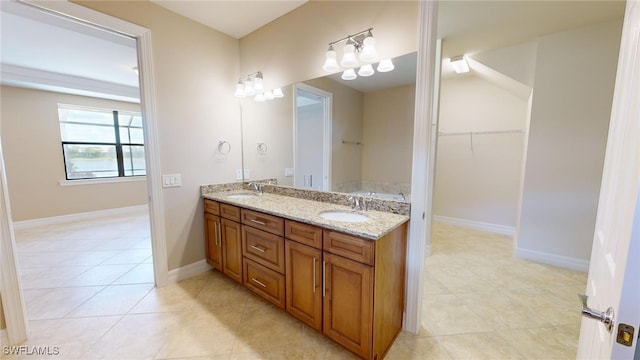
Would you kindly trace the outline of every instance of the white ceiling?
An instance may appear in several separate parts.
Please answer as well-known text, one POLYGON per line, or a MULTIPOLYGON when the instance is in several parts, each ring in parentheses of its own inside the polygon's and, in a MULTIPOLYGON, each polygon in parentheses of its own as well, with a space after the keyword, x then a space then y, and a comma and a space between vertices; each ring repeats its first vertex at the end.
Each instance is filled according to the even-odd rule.
MULTIPOLYGON (((59 91, 75 85, 77 93, 88 95, 100 93, 126 101, 138 101, 138 78, 132 69, 136 64, 135 40, 37 11, 24 4, 0 0, 1 49, 0 56, 2 71, 0 78, 3 84, 19 86, 37 86, 43 89, 59 91)), ((599 22, 621 19, 624 12, 624 1, 459 1, 445 0, 440 2, 438 18, 438 34, 444 39, 443 58, 464 54, 469 55, 532 40, 542 35, 599 22)), ((151 0, 159 5, 235 37, 241 37, 305 3, 305 0, 237 0, 233 1, 191 0, 151 0)), ((401 72, 398 66, 391 74, 397 75, 401 72)), ((382 73, 371 78, 382 79, 382 73)))
POLYGON ((179 14, 238 39, 243 37, 285 14, 304 4, 308 0, 237 0, 233 1, 215 0, 204 1, 190 0, 150 0, 154 3, 179 14))

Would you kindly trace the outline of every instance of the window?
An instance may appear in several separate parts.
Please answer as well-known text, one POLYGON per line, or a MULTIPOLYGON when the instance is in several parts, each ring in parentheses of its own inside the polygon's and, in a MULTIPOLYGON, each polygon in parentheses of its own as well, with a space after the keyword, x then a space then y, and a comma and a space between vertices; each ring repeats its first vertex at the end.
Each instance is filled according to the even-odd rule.
POLYGON ((66 176, 66 180, 120 177, 141 176, 146 174, 142 119, 140 113, 87 108, 58 104, 58 111, 66 176))

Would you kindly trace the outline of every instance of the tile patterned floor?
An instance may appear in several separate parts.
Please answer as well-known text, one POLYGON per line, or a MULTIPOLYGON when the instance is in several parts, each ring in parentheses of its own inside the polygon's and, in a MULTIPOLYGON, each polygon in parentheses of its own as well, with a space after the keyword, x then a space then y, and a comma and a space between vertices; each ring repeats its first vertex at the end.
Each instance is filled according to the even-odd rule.
MULTIPOLYGON (((145 213, 130 217, 51 226, 40 229, 17 231, 18 251, 32 336, 24 345, 57 347, 59 354, 55 356, 9 355, 0 352, 0 357, 10 359, 287 359, 353 359, 352 355, 306 326, 260 299, 238 284, 213 271, 158 289, 153 287, 148 221, 145 213)), ((422 330, 418 335, 401 333, 388 354, 388 359, 575 359, 579 323, 577 293, 584 290, 587 275, 512 258, 512 242, 508 237, 439 224, 434 227, 433 253, 426 261, 422 330)), ((6 344, 6 334, 3 330, 1 343, 6 344)))

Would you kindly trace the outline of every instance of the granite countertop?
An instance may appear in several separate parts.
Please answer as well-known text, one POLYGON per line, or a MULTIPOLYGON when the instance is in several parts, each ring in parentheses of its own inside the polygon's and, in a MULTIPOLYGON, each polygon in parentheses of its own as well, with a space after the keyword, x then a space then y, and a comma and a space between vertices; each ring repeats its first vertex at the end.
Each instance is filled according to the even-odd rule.
POLYGON ((237 206, 270 214, 281 217, 335 230, 373 240, 376 240, 410 219, 407 216, 378 211, 357 211, 365 215, 371 219, 364 222, 354 223, 326 220, 318 215, 324 211, 339 211, 356 212, 349 207, 341 205, 274 194, 266 192, 250 198, 229 198, 228 195, 239 193, 251 193, 244 189, 241 191, 227 191, 203 193, 203 198, 226 203, 237 206))

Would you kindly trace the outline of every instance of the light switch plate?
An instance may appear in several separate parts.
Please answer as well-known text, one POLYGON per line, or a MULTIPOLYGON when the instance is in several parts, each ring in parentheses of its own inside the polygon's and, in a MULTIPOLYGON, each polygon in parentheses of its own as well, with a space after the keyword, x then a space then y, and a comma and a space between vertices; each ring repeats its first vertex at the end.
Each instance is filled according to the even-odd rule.
POLYGON ((244 169, 244 180, 246 180, 250 179, 250 170, 248 169, 244 169))
POLYGON ((182 174, 168 174, 166 175, 162 175, 163 185, 164 188, 171 187, 178 187, 182 186, 181 175, 182 174))

